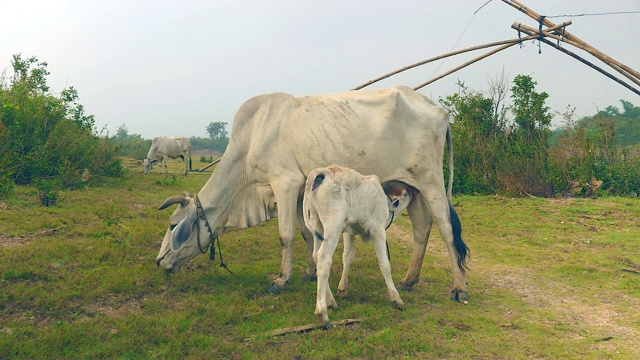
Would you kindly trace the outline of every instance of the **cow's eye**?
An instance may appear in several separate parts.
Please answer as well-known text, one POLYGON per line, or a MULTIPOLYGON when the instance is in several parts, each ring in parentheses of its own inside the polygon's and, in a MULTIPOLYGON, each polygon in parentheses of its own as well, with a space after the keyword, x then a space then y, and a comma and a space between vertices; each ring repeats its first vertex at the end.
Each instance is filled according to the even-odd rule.
POLYGON ((178 224, 170 224, 170 230, 173 231, 174 229, 177 225, 178 224))

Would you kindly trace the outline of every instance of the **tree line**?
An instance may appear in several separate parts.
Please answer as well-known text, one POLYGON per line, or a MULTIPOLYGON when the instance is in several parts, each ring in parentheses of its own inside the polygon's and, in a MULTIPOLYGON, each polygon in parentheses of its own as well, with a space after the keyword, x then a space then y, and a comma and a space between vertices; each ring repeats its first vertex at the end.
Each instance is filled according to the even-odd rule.
MULTIPOLYGON (((580 191, 569 190, 572 184, 589 185, 593 180, 601 182, 601 191, 623 196, 636 194, 640 189, 640 108, 625 100, 621 100, 622 109, 610 106, 589 117, 576 119, 575 110, 569 107, 559 115, 563 118, 562 127, 552 131, 550 127, 553 114, 546 104, 549 94, 535 90, 537 84, 530 76, 518 75, 510 84, 502 77, 491 81, 488 93, 471 90, 459 81, 459 92, 440 100, 441 105, 451 113, 455 171, 454 192, 460 194, 480 194, 531 195, 547 197, 567 194, 580 195, 580 191), (512 102, 506 106, 507 95, 512 102)), ((46 82, 47 64, 34 57, 24 58, 19 54, 12 57, 13 74, 2 73, 0 77, 0 198, 8 196, 15 185, 35 185, 44 203, 55 203, 56 192, 62 188, 75 189, 83 186, 83 173, 98 177, 121 177, 126 173, 120 157, 145 158, 152 141, 130 133, 124 124, 112 137, 96 130, 94 116, 86 114, 80 102, 77 90, 72 87, 62 90, 59 96, 52 95, 46 82)), ((225 122, 212 122, 205 127, 209 138, 191 137, 192 151, 203 149, 224 153, 229 141, 225 122)))
POLYGON ((640 109, 629 102, 622 100, 622 112, 612 105, 590 117, 575 119, 575 108, 568 107, 564 112, 558 113, 563 119, 562 126, 554 131, 549 130, 553 114, 545 103, 548 98, 547 92, 539 92, 534 88, 537 84, 530 76, 518 75, 514 79, 510 88, 504 78, 492 81, 488 95, 468 89, 463 83, 459 83, 459 92, 442 99, 441 104, 451 113, 455 169, 454 192, 462 194, 481 194, 530 195, 547 197, 558 196, 594 195, 593 187, 599 187, 601 192, 622 196, 635 196, 640 189, 640 109), (504 105, 507 95, 511 100, 511 105, 504 105))

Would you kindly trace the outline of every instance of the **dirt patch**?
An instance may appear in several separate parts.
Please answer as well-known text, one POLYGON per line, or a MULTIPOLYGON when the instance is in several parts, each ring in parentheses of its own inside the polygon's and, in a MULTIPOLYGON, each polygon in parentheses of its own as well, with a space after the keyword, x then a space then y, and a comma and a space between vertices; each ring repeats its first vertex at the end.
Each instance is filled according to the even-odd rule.
POLYGON ((0 235, 0 248, 7 248, 12 247, 23 246, 27 244, 33 240, 32 238, 14 237, 11 237, 1 234, 0 235))
POLYGON ((109 294, 107 299, 99 302, 87 304, 81 307, 89 314, 94 314, 98 313, 110 317, 122 318, 133 314, 137 314, 141 313, 141 302, 134 298, 122 298, 114 294, 109 294))
POLYGON ((62 225, 55 228, 43 230, 32 234, 21 236, 15 237, 11 237, 0 233, 0 247, 10 247, 21 246, 25 245, 29 243, 39 236, 46 236, 55 234, 59 230, 67 225, 62 225))
MULTIPOLYGON (((533 307, 552 311, 558 320, 538 319, 542 323, 554 326, 561 326, 579 329, 597 329, 588 334, 581 330, 576 330, 575 335, 576 339, 582 339, 587 338, 594 341, 598 347, 615 349, 615 343, 608 340, 615 340, 625 343, 630 348, 637 348, 636 344, 640 343, 640 331, 624 323, 636 315, 623 309, 636 309, 640 307, 640 300, 618 293, 598 293, 596 299, 582 299, 580 289, 570 287, 565 284, 538 277, 533 270, 509 267, 500 265, 492 267, 489 271, 476 269, 476 274, 488 282, 489 287, 496 289, 506 289, 521 297, 523 301, 533 307)), ((640 348, 636 352, 640 357, 640 348)))

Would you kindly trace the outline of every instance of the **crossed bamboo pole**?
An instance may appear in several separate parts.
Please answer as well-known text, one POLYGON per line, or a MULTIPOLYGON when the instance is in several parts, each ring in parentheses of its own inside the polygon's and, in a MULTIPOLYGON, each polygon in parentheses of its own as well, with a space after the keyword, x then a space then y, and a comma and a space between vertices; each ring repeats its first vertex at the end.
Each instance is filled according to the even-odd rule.
POLYGON ((515 0, 501 0, 539 22, 541 29, 535 29, 519 23, 514 23, 511 27, 528 35, 527 37, 500 41, 472 47, 436 56, 404 67, 369 81, 354 88, 351 90, 358 90, 404 71, 438 60, 463 53, 495 46, 500 47, 473 59, 449 71, 427 81, 415 87, 415 91, 429 84, 487 57, 524 41, 536 39, 551 46, 598 71, 640 96, 640 91, 607 71, 572 52, 560 46, 560 42, 567 43, 587 52, 600 60, 640 87, 640 73, 626 65, 608 56, 567 31, 566 26, 571 25, 571 20, 557 25, 549 20, 515 0), (547 37, 557 40, 556 44, 546 39, 547 37), (548 27, 542 31, 542 25, 548 27))
MULTIPOLYGON (((555 30, 555 35, 560 36, 562 41, 586 51, 603 62, 629 78, 627 75, 640 79, 640 73, 626 65, 614 59, 603 53, 579 38, 563 29, 562 31, 555 30)), ((550 28, 555 27, 555 24, 548 19, 525 6, 516 0, 501 0, 505 3, 515 8, 535 20, 550 28)), ((546 31, 551 32, 551 29, 546 29, 546 31)))
MULTIPOLYGON (((640 91, 607 71, 574 53, 560 46, 559 43, 554 43, 544 38, 539 38, 540 41, 568 55, 601 73, 625 87, 640 96, 640 91)), ((539 30, 531 28, 515 22, 511 27, 520 31, 521 31, 530 36, 539 36, 539 30)), ((620 72, 635 83, 640 85, 640 80, 625 72, 620 72)), ((543 36, 547 36, 560 41, 562 40, 552 35, 543 30, 543 36)))

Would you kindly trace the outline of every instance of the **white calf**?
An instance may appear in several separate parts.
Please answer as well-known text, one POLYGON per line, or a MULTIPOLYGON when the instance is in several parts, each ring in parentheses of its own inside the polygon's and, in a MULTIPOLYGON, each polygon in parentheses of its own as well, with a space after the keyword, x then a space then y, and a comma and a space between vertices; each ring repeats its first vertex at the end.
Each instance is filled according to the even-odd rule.
MULTIPOLYGON (((408 206, 413 198, 417 195, 418 191, 409 187, 405 184, 397 182, 392 182, 382 185, 388 201, 389 211, 389 215, 385 227, 385 231, 397 216, 408 206)), ((345 232, 343 235, 344 248, 342 260, 343 260, 343 269, 341 278, 338 287, 337 296, 342 297, 346 296, 348 292, 348 273, 351 265, 355 258, 355 235, 345 232)))
POLYGON ((347 168, 333 165, 325 168, 317 168, 311 171, 306 180, 303 202, 303 213, 305 224, 314 237, 313 257, 317 266, 317 300, 315 314, 320 323, 328 328, 330 322, 327 313, 327 306, 336 308, 337 304, 329 286, 329 274, 333 256, 341 233, 347 233, 345 244, 345 260, 346 273, 343 269, 344 290, 346 290, 346 275, 353 258, 353 235, 360 234, 363 240, 373 242, 380 269, 384 277, 388 292, 394 308, 402 309, 404 305, 392 280, 389 261, 386 255, 386 237, 385 228, 390 221, 390 208, 396 210, 402 206, 400 200, 392 201, 385 194, 378 177, 374 175, 364 176, 354 170, 347 168))

